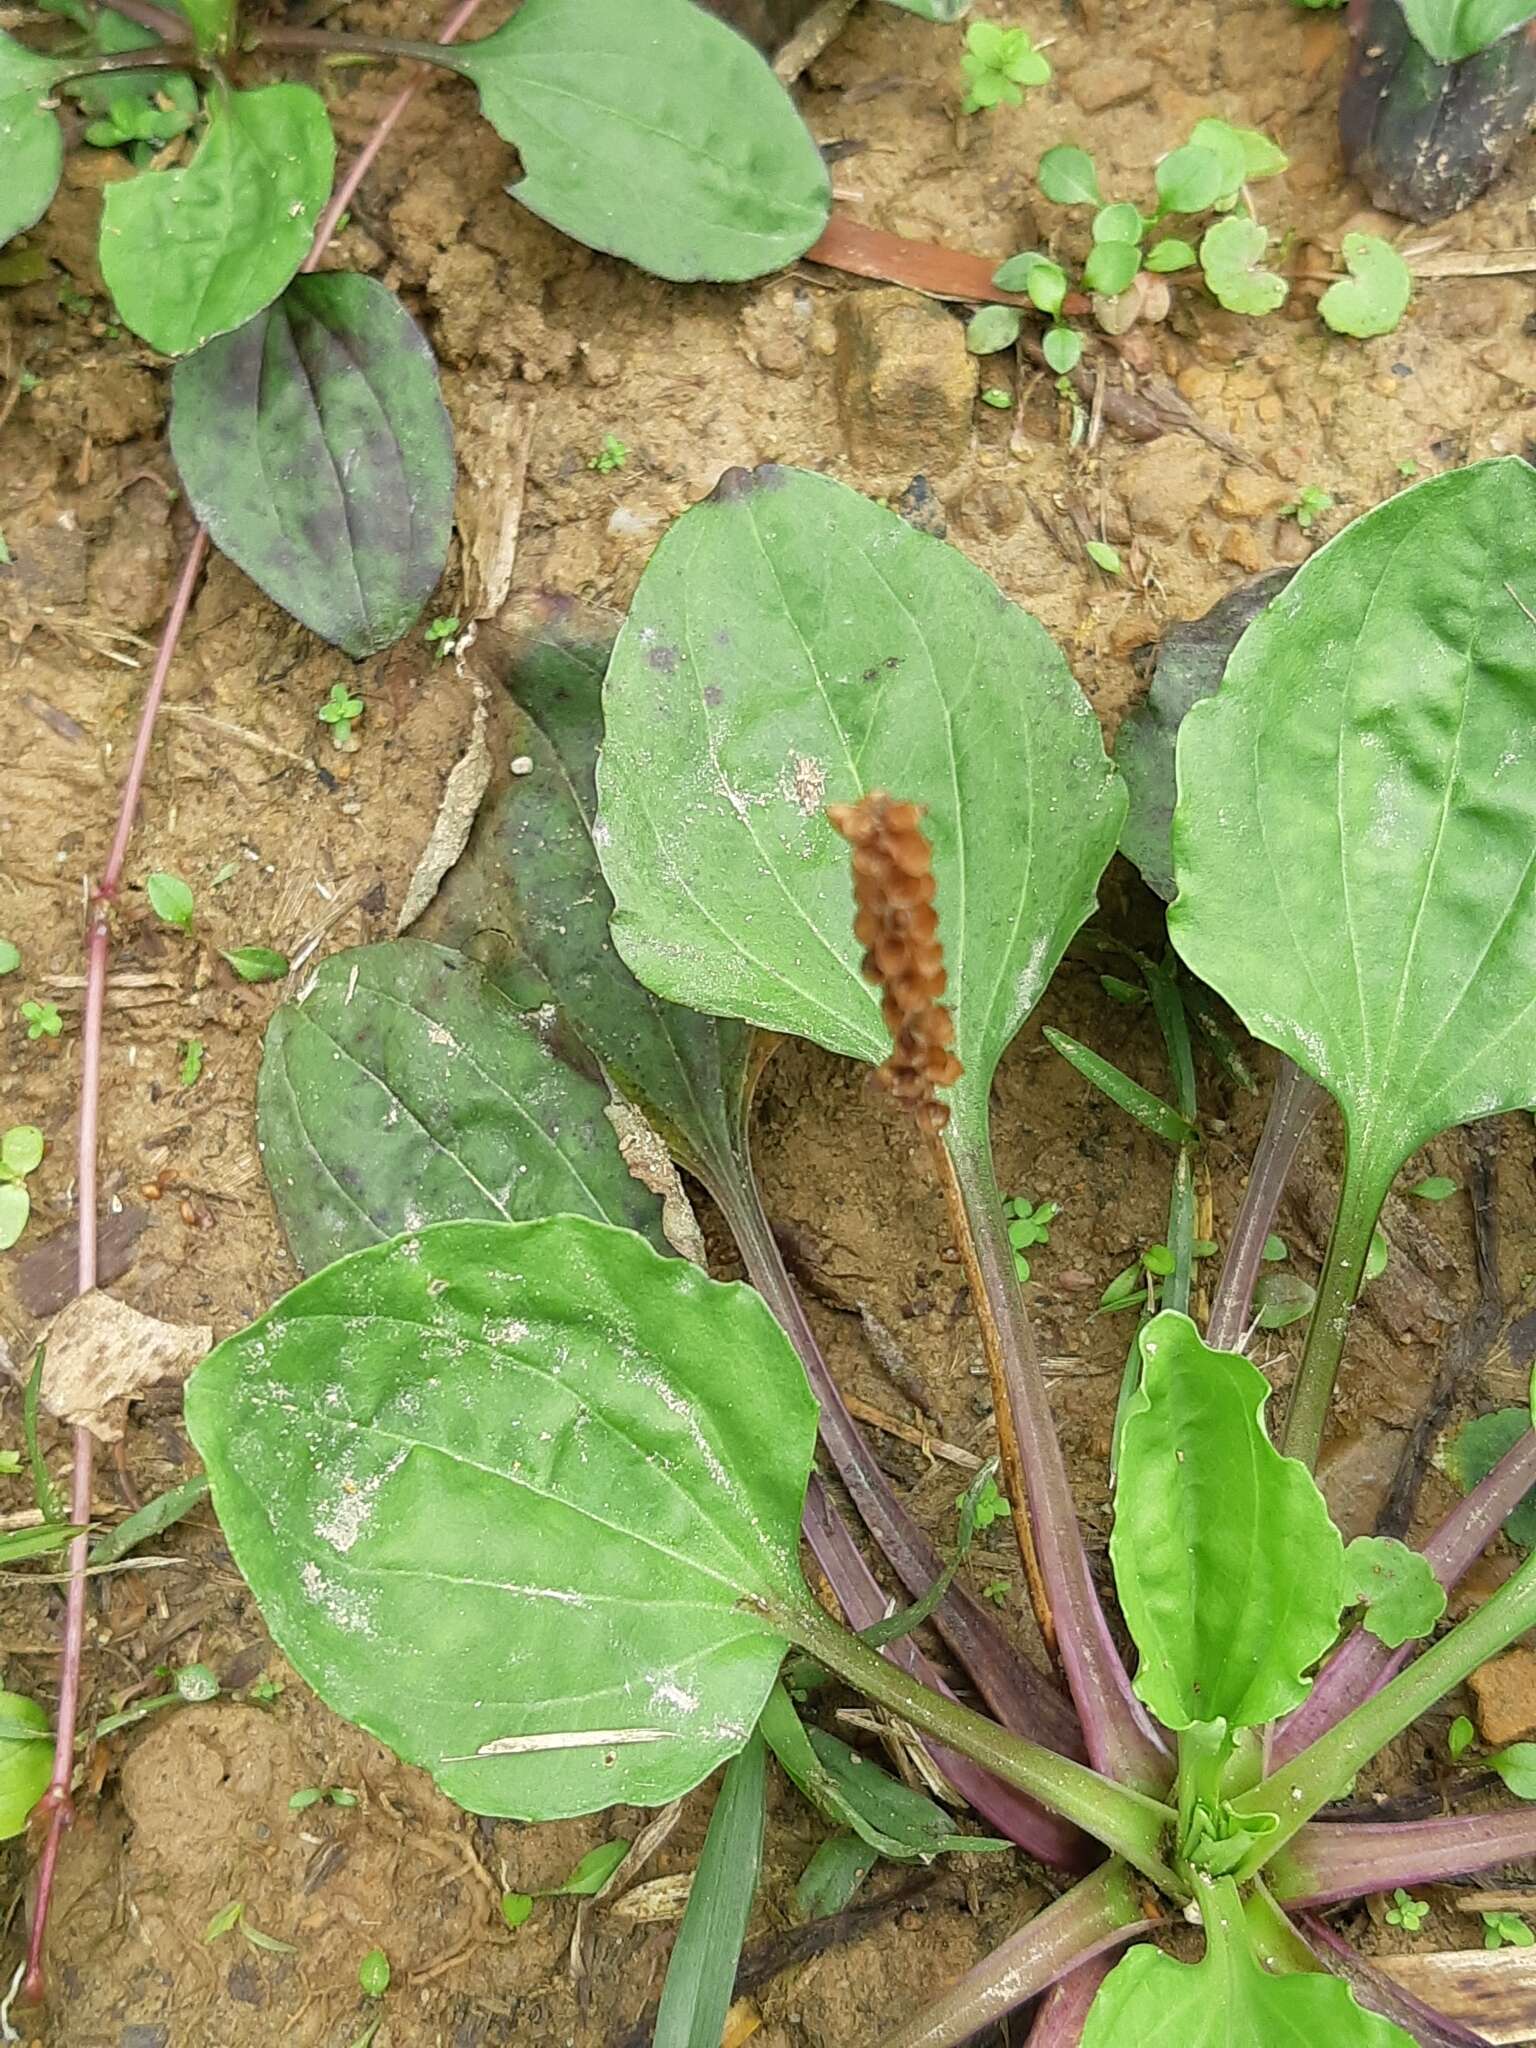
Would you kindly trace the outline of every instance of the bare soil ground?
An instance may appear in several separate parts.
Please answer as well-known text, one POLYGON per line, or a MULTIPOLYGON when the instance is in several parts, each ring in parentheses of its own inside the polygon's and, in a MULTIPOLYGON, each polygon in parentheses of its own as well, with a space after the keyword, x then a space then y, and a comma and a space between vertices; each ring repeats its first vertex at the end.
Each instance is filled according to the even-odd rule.
MULTIPOLYGON (((979 407, 957 317, 869 299, 878 288, 811 266, 743 288, 671 288, 565 242, 503 195, 512 160, 446 79, 425 91, 362 192, 336 258, 400 288, 435 342, 462 443, 493 476, 529 453, 515 585, 623 607, 663 526, 735 463, 797 462, 922 509, 1056 635, 1110 731, 1141 688, 1131 652, 1258 569, 1289 560, 1417 473, 1531 445, 1536 277, 1467 275, 1423 282, 1399 333, 1361 346, 1327 337, 1307 304, 1255 323, 1182 292, 1145 358, 1244 458, 1186 431, 1138 444, 1111 430, 1075 453, 1049 380, 1023 385, 1015 413, 979 407), (854 339, 888 314, 910 327, 907 370, 880 404, 858 385, 854 339), (1309 535, 1279 513, 1309 483, 1337 501, 1309 535), (1084 530, 1118 544, 1129 574, 1109 580, 1083 557, 1084 530), (588 467, 609 432, 631 450, 621 472, 588 467)), ((572 1903, 544 1903, 515 1935, 500 1924, 497 1893, 557 1882, 594 1841, 638 1829, 639 1813, 533 1829, 473 1821, 314 1701, 279 1660, 204 1508, 152 1549, 174 1563, 96 1581, 88 1647, 88 1714, 160 1688, 156 1667, 206 1660, 229 1688, 287 1678, 275 1700, 174 1709, 111 1741, 66 1853, 53 1937, 54 2003, 34 2038, 62 2048, 348 2048, 366 2024, 356 1963, 376 1943, 395 1966, 379 2048, 613 2048, 657 1991, 674 1928, 593 1915, 583 1968, 571 1969, 572 1903), (202 1938, 211 1916, 234 1899, 291 1953, 202 1938), (293 1790, 347 1785, 360 1804, 289 1812, 293 1790)), ((36 246, 49 277, 0 294, 3 431, 0 679, 9 753, 0 784, 0 928, 25 954, 6 992, 0 1118, 38 1123, 51 1141, 25 1243, 0 1264, 0 1341, 23 1363, 68 1287, 84 884, 103 861, 148 656, 188 527, 164 441, 167 376, 111 319, 93 256, 100 185, 122 166, 82 149, 36 246), (29 1042, 14 1010, 22 993, 57 1002, 64 1035, 29 1042), (26 1251, 63 1250, 52 1279, 26 1251)), ((1108 197, 1148 194, 1153 162, 1207 112, 1271 131, 1293 157, 1260 211, 1326 255, 1363 208, 1340 168, 1333 122, 1345 42, 1339 21, 1268 0, 1192 8, 1176 0, 1090 0, 1021 8, 980 0, 977 12, 1049 36, 1054 79, 1023 108, 958 122, 957 39, 886 7, 862 7, 799 88, 848 213, 871 224, 1002 258, 1057 226, 1032 184, 1040 151, 1067 139, 1094 149, 1108 197)), ((129 876, 170 868, 194 885, 201 929, 215 943, 332 948, 389 935, 495 660, 436 662, 418 635, 361 669, 361 750, 335 754, 314 712, 347 665, 215 560, 176 661, 129 876)), ((102 1151, 115 1291, 155 1316, 233 1331, 294 1280, 255 1158, 252 1097, 263 1028, 284 989, 238 986, 205 949, 158 925, 137 888, 122 908, 107 1019, 102 1151), (180 1083, 181 1046, 206 1045, 202 1077, 180 1083)), ((767 1071, 757 1139, 770 1213, 790 1234, 818 1328, 846 1388, 904 1422, 984 1453, 991 1437, 986 1380, 936 1194, 923 1181, 911 1140, 843 1063, 789 1046, 767 1071), (895 1385, 863 1338, 860 1304, 896 1331, 911 1372, 895 1385)), ((1167 1159, 1049 1053, 1033 1024, 1005 1062, 997 1123, 1004 1185, 1063 1205, 1031 1289, 1084 1514, 1102 1554, 1105 1457, 1126 1325, 1088 1316, 1104 1283, 1165 1226, 1167 1159)), ((1012 1857, 952 1860, 917 1883, 888 1870, 871 1893, 910 1892, 861 1935, 774 1977, 758 1995, 760 2048, 862 2048, 1050 1895, 1041 1872, 1012 1857)), ((1397 1255, 1360 1320, 1325 1478, 1347 1532, 1370 1527, 1433 1379, 1437 1347, 1473 1298, 1470 1212, 1464 1199, 1389 1217, 1397 1255)), ((1043 1014, 1159 1087, 1154 1027, 1104 1000, 1091 965, 1068 963, 1043 1014)), ((136 1409, 121 1474, 107 1461, 98 1486, 109 1509, 172 1485, 193 1467, 172 1392, 136 1409)), ((0 1591, 5 1684, 50 1699, 60 1594, 31 1576, 0 1591)), ((1500 1178, 1503 1296, 1514 1317, 1536 1281, 1531 1127, 1508 1119, 1500 1178)), ((1212 1237, 1231 1221, 1263 1108, 1206 1068, 1212 1237)), ((1486 200, 1439 231, 1447 248, 1484 255, 1530 242, 1530 148, 1486 200)), ((801 1804, 776 1795, 755 1938, 791 1929, 790 1891, 820 1832, 801 1804)), ((1320 1250, 1338 1138, 1322 1128, 1283 1226, 1306 1272, 1320 1250)), ((954 1467, 887 1433, 881 1454, 937 1530, 962 1482, 954 1467)), ((395 86, 387 72, 339 71, 326 82, 343 144, 358 140, 395 86)), ((1456 1415, 1521 1396, 1524 1371, 1502 1346, 1457 1394, 1456 1415)), ((420 0, 357 0, 350 26, 424 36, 436 19, 420 0)), ((1151 936, 1156 908, 1118 865, 1104 897, 1111 927, 1151 936)), ((1422 1732, 1390 1758, 1383 1789, 1433 1791, 1438 1767, 1422 1732)), ((710 1805, 700 1793, 646 1875, 691 1869, 710 1805)), ((976 1560, 980 1583, 1018 1578, 1004 1528, 976 1560)), ((19 1927, 24 1854, 11 1846, 5 1977, 19 1927)), ((1467 1179, 1463 1139, 1433 1147, 1432 1169, 1467 1179)), ((21 1443, 19 1395, 0 1398, 0 1443, 21 1443)), ((20 1478, 0 1481, 0 1514, 30 1503, 20 1478)), ((1278 1382, 1294 1348, 1283 1334, 1265 1347, 1278 1382)), ((1431 1472, 1420 1518, 1450 1499, 1431 1472)))

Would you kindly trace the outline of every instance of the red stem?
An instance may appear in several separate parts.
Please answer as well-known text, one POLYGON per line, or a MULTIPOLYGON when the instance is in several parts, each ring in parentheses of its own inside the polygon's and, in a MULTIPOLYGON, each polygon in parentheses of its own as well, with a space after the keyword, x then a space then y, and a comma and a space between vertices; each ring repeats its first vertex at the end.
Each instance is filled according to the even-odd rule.
POLYGON ((1282 1055, 1265 1124, 1214 1297, 1205 1341, 1213 1349, 1235 1351, 1240 1347, 1246 1328, 1265 1243, 1273 1228, 1284 1188, 1303 1138, 1326 1097, 1323 1090, 1287 1058, 1282 1055))
MULTIPOLYGON (((1044 1864, 1083 1871, 1103 1854, 1081 1832, 967 1758, 925 1737, 924 1744, 952 1785, 990 1825, 1044 1864)), ((803 1535, 835 1594, 851 1627, 859 1631, 884 1619, 888 1605, 884 1591, 866 1563, 845 1520, 836 1511, 818 1474, 812 1473, 803 1515, 803 1535)), ((909 1636, 884 1645, 883 1654, 933 1690, 956 1697, 909 1636)))
POLYGON ((1106 1977, 1119 1958, 1111 1949, 1078 1965, 1048 1989, 1039 2002, 1025 2048, 1079 2048, 1091 2006, 1106 1977))
POLYGON ((1273 1895, 1289 1907, 1311 1907, 1416 1885, 1435 1883, 1525 1859, 1536 1853, 1536 1814, 1527 1808, 1396 1823, 1313 1823, 1304 1828, 1263 1873, 1273 1895))
MULTIPOLYGON (((1323 1669, 1306 1701, 1274 1730, 1269 1751, 1269 1768, 1279 1768, 1383 1687, 1421 1646, 1415 1641, 1392 1651, 1362 1628, 1357 1628, 1323 1669)), ((1441 1584, 1451 1591, 1536 1482, 1536 1434, 1533 1430, 1519 1439, 1477 1487, 1441 1523, 1422 1550, 1441 1584)))
POLYGON ((1140 1897, 1142 1883, 1117 1860, 1103 1866, 1023 1924, 1016 1932, 928 2007, 884 2038, 881 2048, 957 2048, 1057 1981, 1107 1950, 1115 1949, 1148 1928, 1140 1897))
MULTIPOLYGON (((105 868, 91 899, 87 926, 77 1173, 79 1232, 76 1291, 83 1296, 97 1284, 98 1175, 102 1038, 112 914, 136 820, 165 686, 208 548, 207 531, 199 526, 189 546, 167 615, 122 791, 115 832, 105 868)), ((41 2002, 44 1992, 44 1947, 62 1835, 75 1817, 71 1795, 83 1662, 88 1534, 71 1544, 53 1774, 37 1810, 46 1820, 21 1996, 27 2005, 41 2002)), ((322 214, 304 272, 313 271, 359 183, 424 80, 424 74, 410 81, 388 108, 322 214)), ((87 1429, 74 1431, 71 1513, 76 1524, 90 1523, 94 1441, 87 1429)), ((440 33, 441 42, 453 41, 478 9, 481 0, 462 0, 440 33)))

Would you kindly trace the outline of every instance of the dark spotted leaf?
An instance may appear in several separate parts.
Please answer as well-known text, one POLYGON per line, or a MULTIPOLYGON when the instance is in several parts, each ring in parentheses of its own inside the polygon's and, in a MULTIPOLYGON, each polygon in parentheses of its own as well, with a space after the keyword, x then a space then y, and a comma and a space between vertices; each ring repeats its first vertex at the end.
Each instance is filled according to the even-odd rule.
POLYGON ((477 958, 515 1000, 539 999, 527 984, 529 968, 624 1094, 642 1108, 680 1160, 718 1192, 744 1176, 740 1134, 765 1041, 739 1020, 707 1016, 657 997, 637 981, 614 947, 608 927, 613 904, 594 843, 596 761, 602 736, 602 683, 618 621, 542 603, 520 636, 508 679, 512 693, 508 747, 520 770, 484 808, 468 848, 442 888, 423 929, 477 958))
POLYGON ((393 644, 414 623, 443 571, 450 535, 454 470, 451 432, 428 343, 393 294, 375 280, 342 272, 296 278, 275 305, 178 365, 173 378, 172 451, 193 507, 222 551, 289 613, 322 637, 359 658, 393 644))
POLYGON ((269 1028, 258 1087, 258 1125, 264 1164, 286 1235, 300 1265, 311 1272, 342 1255, 424 1223, 460 1218, 514 1220, 554 1213, 580 1213, 637 1229, 662 1246, 657 1199, 628 1174, 604 1111, 609 1095, 599 1082, 572 1068, 543 1040, 537 1018, 517 1011, 472 962, 438 947, 402 940, 336 954, 321 967, 306 996, 279 1009, 269 1028))

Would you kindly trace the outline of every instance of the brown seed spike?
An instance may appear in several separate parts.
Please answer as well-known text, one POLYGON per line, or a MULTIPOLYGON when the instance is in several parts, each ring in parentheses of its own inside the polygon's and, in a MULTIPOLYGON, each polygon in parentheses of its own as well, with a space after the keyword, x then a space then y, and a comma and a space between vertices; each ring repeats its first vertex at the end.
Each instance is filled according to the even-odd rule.
POLYGON ((854 849, 855 936, 865 949, 861 972, 882 991, 882 1012, 894 1049, 875 1077, 912 1114, 925 1134, 937 1135, 949 1120, 949 1107, 936 1099, 935 1089, 953 1085, 964 1069, 952 1051, 955 1024, 938 1000, 948 986, 935 908, 931 845, 921 829, 922 807, 872 791, 857 803, 828 805, 827 819, 854 849))

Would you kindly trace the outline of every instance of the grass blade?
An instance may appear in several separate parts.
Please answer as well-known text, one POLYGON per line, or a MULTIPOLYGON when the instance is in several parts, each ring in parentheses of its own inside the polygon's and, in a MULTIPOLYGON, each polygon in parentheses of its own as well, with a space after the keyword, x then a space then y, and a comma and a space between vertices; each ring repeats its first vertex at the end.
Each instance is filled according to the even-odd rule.
POLYGON ((757 1733, 727 1767, 668 1969, 653 2037, 653 2048, 720 2048, 760 1868, 765 1809, 765 1748, 762 1736, 757 1733))

